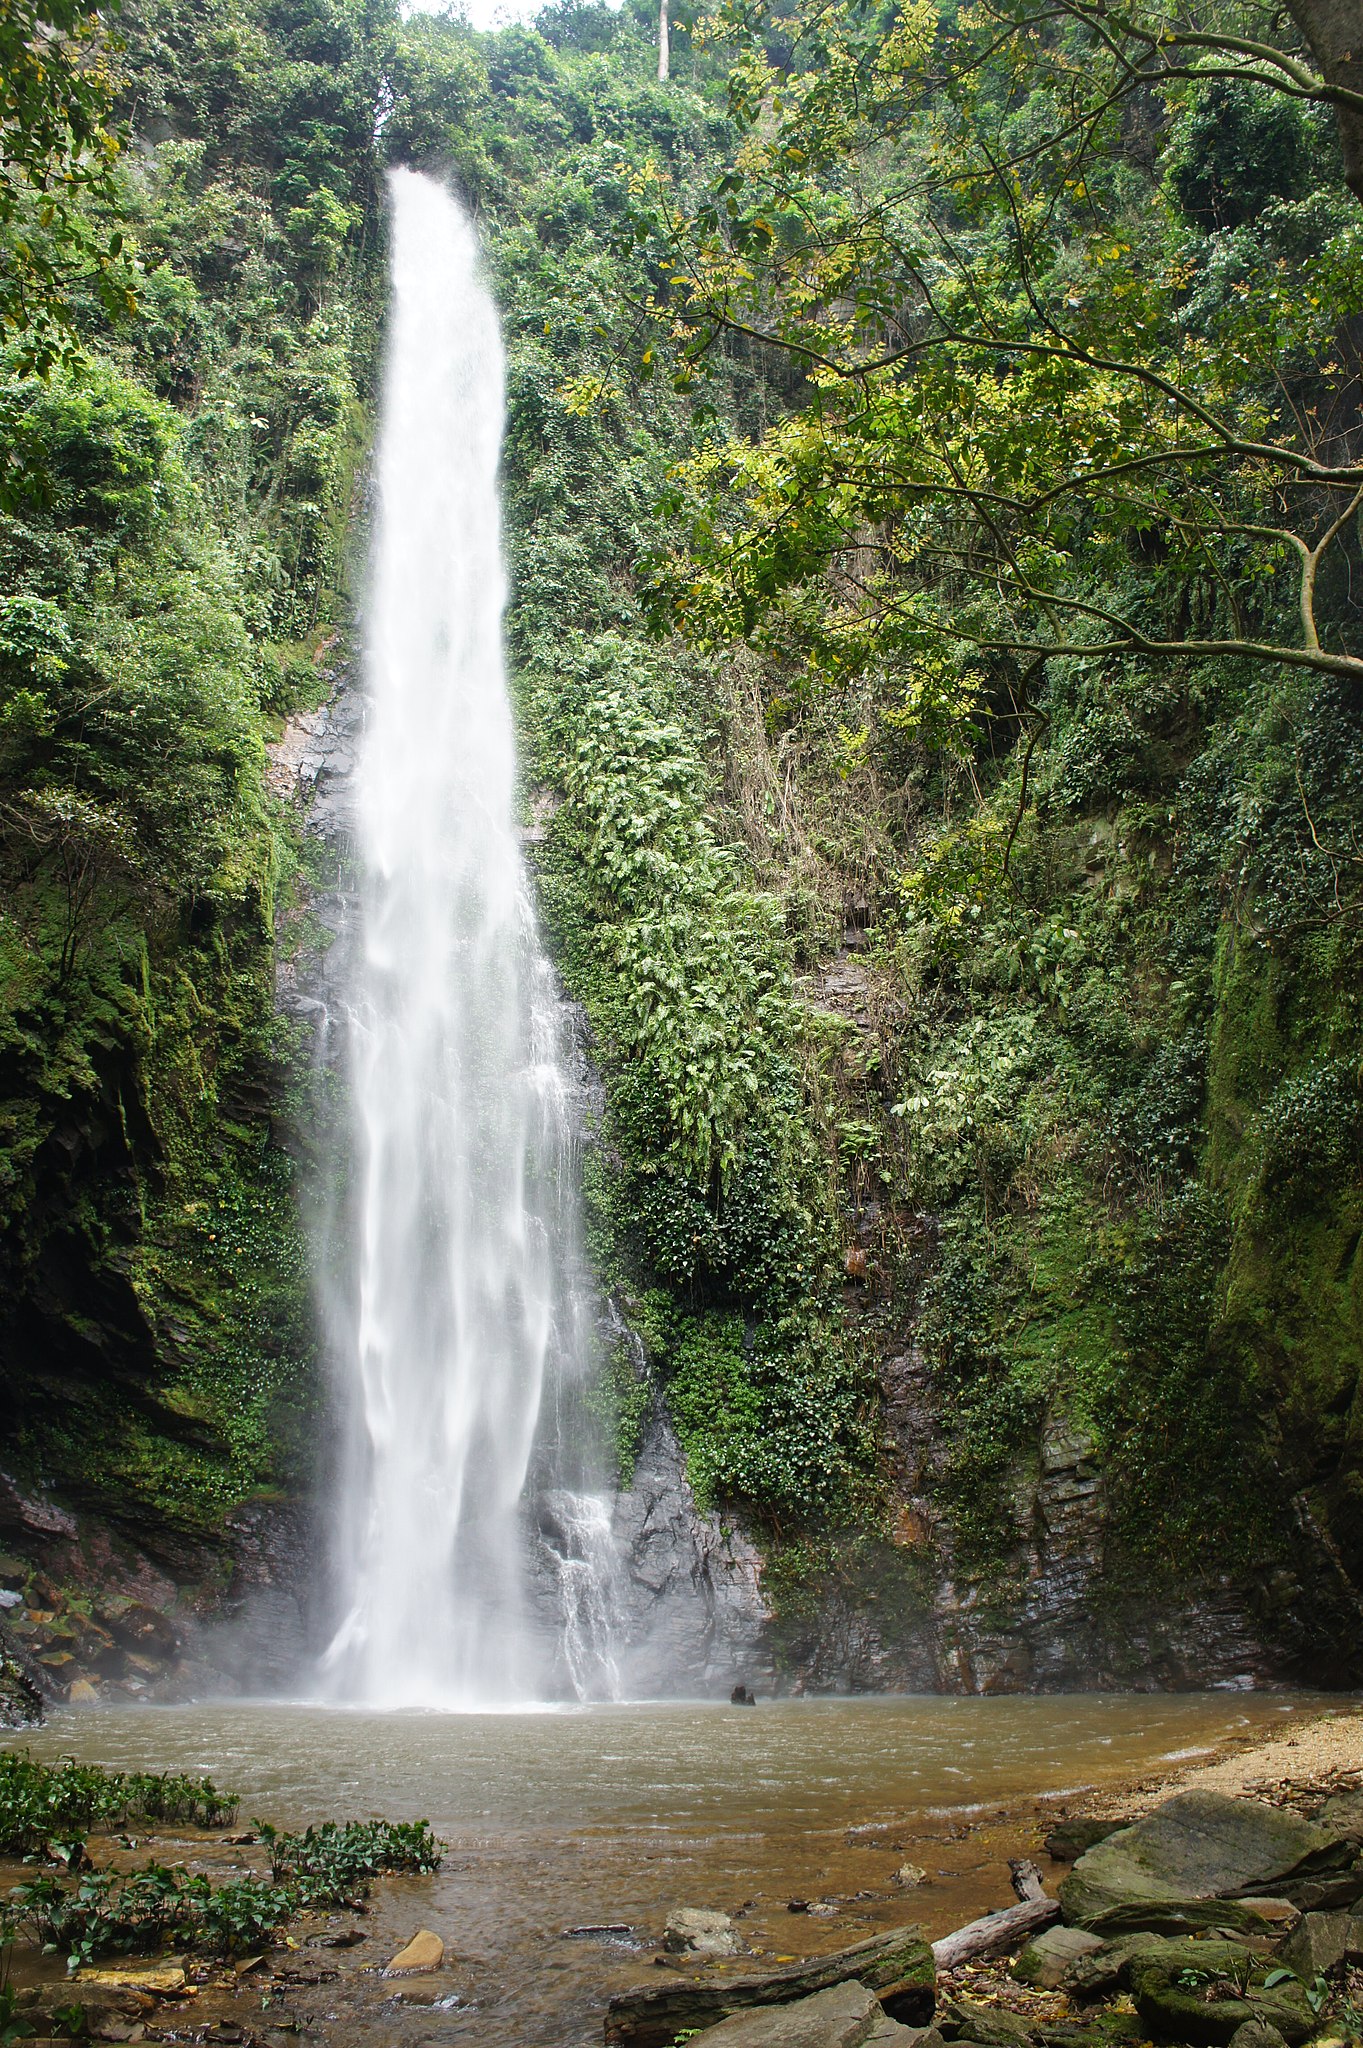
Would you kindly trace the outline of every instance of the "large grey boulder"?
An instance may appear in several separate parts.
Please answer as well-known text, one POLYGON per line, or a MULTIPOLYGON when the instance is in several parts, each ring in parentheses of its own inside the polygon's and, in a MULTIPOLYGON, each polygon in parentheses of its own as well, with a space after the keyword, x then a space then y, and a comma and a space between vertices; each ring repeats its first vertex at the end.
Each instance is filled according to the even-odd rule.
POLYGON ((1335 1868, 1351 1860, 1352 1847, 1333 1832, 1284 1809, 1202 1790, 1177 1795, 1137 1822, 1086 1851, 1062 1883, 1058 1894, 1066 1922, 1086 1926, 1118 1906, 1159 1899, 1191 1900, 1267 1890, 1302 1872, 1335 1868))
POLYGON ((707 2030, 703 2038, 717 2048, 866 2048, 866 2044, 884 2044, 887 2048, 913 2048, 922 2030, 909 2029, 886 2017, 876 1995, 856 1981, 839 1984, 792 2003, 738 2014, 707 2030))

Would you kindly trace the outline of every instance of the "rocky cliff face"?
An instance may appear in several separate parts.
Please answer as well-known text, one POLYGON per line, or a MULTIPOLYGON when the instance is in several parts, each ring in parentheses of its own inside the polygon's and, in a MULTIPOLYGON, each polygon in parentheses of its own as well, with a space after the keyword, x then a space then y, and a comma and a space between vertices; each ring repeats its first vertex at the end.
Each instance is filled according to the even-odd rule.
MULTIPOLYGON (((952 1427, 928 1364, 893 1314, 867 1316, 859 1305, 886 1223, 872 1208, 861 1217, 862 1257, 849 1265, 850 1310, 880 1357, 886 1450, 897 1496, 891 1537, 846 1570, 811 1568, 801 1589, 767 1587, 761 1550, 733 1517, 698 1509, 665 1405, 654 1402, 629 1487, 614 1500, 613 1523, 622 1569, 617 1589, 620 1668, 627 1693, 721 1692, 742 1681, 764 1690, 1021 1692, 1086 1688, 1249 1687, 1296 1678, 1345 1679, 1310 1656, 1310 1642, 1354 1639, 1363 1616, 1356 1593, 1304 1521, 1299 1572, 1278 1570, 1256 1583, 1222 1577, 1154 1602, 1113 1578, 1108 1550, 1105 1475, 1090 1435, 1061 1416, 1047 1416, 1012 1481, 1016 1550, 989 1575, 965 1570, 954 1555, 943 1510, 952 1427)), ((322 709, 292 719, 274 755, 275 790, 297 805, 313 852, 309 882, 281 932, 279 1004, 306 1029, 313 1065, 322 1076, 342 1059, 345 991, 355 930, 348 788, 364 711, 354 679, 344 675, 322 709)), ((298 1510, 245 1509, 232 1519, 236 1564, 228 1601, 238 1633, 214 1663, 280 1673, 308 1635, 321 1535, 298 1510)), ((845 948, 810 990, 810 999, 850 1019, 868 1046, 874 1031, 855 927, 845 948)), ((565 1004, 564 1039, 579 1121, 592 1124, 600 1099, 580 1012, 565 1004)), ((622 1328, 618 1310, 603 1305, 602 1317, 622 1328)))
POLYGON ((717 1514, 700 1512, 686 1476, 682 1451, 665 1409, 659 1403, 650 1419, 629 1489, 617 1497, 613 1522, 625 1580, 623 1641, 620 1660, 627 1695, 650 1697, 681 1690, 720 1695, 740 1683, 769 1689, 777 1679, 770 1633, 771 1611, 762 1589, 762 1556, 739 1526, 717 1514))
MULTIPOLYGON (((1010 1480, 1014 1549, 988 1573, 956 1556, 946 1513, 953 1425, 930 1366, 913 1340, 913 1286, 892 1301, 878 1285, 890 1221, 866 1204, 848 1260, 849 1315, 880 1366, 885 1456, 896 1498, 889 1532, 840 1562, 820 1555, 768 1570, 759 1546, 732 1516, 698 1507, 663 1399, 655 1395, 628 1486, 611 1503, 619 1574, 612 1590, 617 1658, 626 1695, 724 1694, 739 1683, 761 1692, 899 1690, 987 1693, 1121 1687, 1252 1687, 1292 1679, 1348 1681, 1347 1646, 1363 1637, 1363 1607, 1303 1501, 1297 1559, 1254 1577, 1219 1576, 1155 1599, 1115 1574, 1109 1552, 1107 1478, 1091 1435, 1063 1416, 1047 1414, 1010 1480), (1333 1640, 1342 1650, 1333 1667, 1318 1647, 1333 1640)), ((50 1698, 270 1691, 294 1684, 325 1627, 327 1534, 319 1498, 246 1502, 224 1520, 225 1556, 182 1544, 160 1564, 102 1522, 4 1482, 0 1486, 0 1714, 18 1722, 50 1698)), ((325 705, 291 719, 272 754, 271 787, 295 812, 305 850, 300 883, 279 921, 277 1002, 299 1031, 310 1076, 304 1116, 289 1140, 319 1196, 312 1222, 325 1248, 356 922, 350 787, 364 707, 353 675, 340 671, 325 705)), ((856 931, 808 996, 853 1022, 852 1057, 874 1037, 856 931)), ((565 1002, 563 1039, 579 1124, 589 1133, 600 1106, 582 1015, 565 1002)), ((604 1341, 625 1328, 617 1307, 600 1303, 604 1341)), ((931 1218, 914 1229, 930 1258, 931 1218)), ((325 1434, 316 1447, 315 1472, 326 1471, 325 1434)))

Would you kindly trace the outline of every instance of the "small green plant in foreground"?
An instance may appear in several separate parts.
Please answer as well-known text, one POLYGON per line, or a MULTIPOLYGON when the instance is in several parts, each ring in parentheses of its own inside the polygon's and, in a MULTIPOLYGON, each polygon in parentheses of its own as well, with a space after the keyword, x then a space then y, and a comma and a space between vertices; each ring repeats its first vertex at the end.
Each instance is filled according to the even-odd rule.
POLYGON ((291 1893, 299 1907, 344 1904, 363 1894, 374 1875, 397 1872, 422 1873, 438 1869, 443 1849, 425 1821, 407 1823, 375 1822, 322 1823, 299 1834, 282 1833, 265 1823, 255 1823, 270 1856, 272 1879, 291 1893))
POLYGON ((14 2044, 30 2036, 33 2030, 31 2024, 19 2014, 17 1992, 10 1979, 10 1947, 6 1943, 0 1950, 0 2048, 12 2048, 14 2044))
POLYGON ((214 1887, 208 1878, 153 1863, 125 1875, 109 1871, 85 1873, 72 1888, 53 1877, 41 1876, 15 1888, 0 1913, 7 1933, 25 1933, 47 1953, 64 1952, 72 1971, 102 1955, 153 1952, 169 1944, 224 1955, 239 1953, 267 1942, 294 1910, 295 1902, 286 1890, 249 1874, 214 1887))
POLYGON ((47 1855, 55 1843, 61 1846, 59 1861, 70 1863, 72 1841, 93 1829, 152 1823, 189 1824, 212 1828, 230 1823, 237 1811, 237 1796, 219 1791, 208 1778, 194 1779, 179 1773, 118 1773, 65 1760, 53 1767, 38 1762, 26 1751, 0 1752, 0 1854, 23 1857, 47 1855))
POLYGON ((373 1877, 386 1872, 431 1872, 440 1866, 442 1848, 426 1823, 327 1823, 292 1836, 258 1823, 272 1863, 270 1879, 247 1874, 214 1886, 209 1877, 153 1863, 131 1872, 85 1871, 73 1883, 45 1874, 14 1888, 0 1912, 0 1940, 24 1934, 48 1953, 65 1952, 70 1971, 109 1954, 153 1953, 168 1946, 228 1957, 267 1945, 292 1915, 305 1909, 359 1904, 373 1877))
MULTIPOLYGON (((114 1773, 69 1762, 47 1767, 22 1752, 0 1753, 0 1853, 42 1856, 65 1867, 66 1876, 39 1875, 14 1888, 0 1908, 0 1943, 23 1934, 49 1953, 65 1952, 71 1971, 103 1955, 155 1952, 169 1945, 227 1957, 266 1945, 290 1917, 303 1909, 358 1904, 375 1876, 391 1872, 425 1873, 439 1868, 443 1848, 427 1822, 330 1822, 291 1834, 256 1823, 272 1865, 269 1879, 247 1874, 214 1885, 209 1878, 153 1862, 127 1873, 90 1869, 84 1854, 83 1834, 91 1827, 162 1821, 219 1827, 233 1819, 239 1801, 211 1784, 176 1774, 114 1773)), ((0 1977, 0 2048, 5 2042, 4 1980, 0 1977)))

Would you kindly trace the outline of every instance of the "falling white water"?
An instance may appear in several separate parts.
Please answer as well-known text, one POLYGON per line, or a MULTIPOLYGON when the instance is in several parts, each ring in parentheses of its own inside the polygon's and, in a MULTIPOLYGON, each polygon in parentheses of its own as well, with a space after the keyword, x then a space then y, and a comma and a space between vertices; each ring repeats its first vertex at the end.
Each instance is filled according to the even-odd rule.
MULTIPOLYGON (((480 278, 475 233, 456 201, 432 180, 402 169, 391 174, 392 304, 379 450, 377 535, 369 608, 368 715, 358 772, 358 839, 363 878, 363 955, 355 1008, 352 1086, 358 1283, 348 1401, 351 1452, 341 1481, 339 1566, 345 1614, 323 1663, 331 1695, 376 1706, 468 1708, 533 1697, 548 1661, 527 1622, 524 1581, 532 1549, 524 1508, 545 1376, 566 1344, 562 1182, 563 1088, 557 1067, 552 979, 539 951, 515 827, 515 748, 501 637, 505 594, 497 478, 504 400, 504 365, 496 309, 480 278)), ((582 1650, 578 1611, 595 1596, 576 1588, 557 1654, 580 1692, 609 1690, 609 1645, 582 1650)))
POLYGON ((554 1575, 560 1614, 560 1653, 564 1673, 577 1697, 619 1699, 622 1687, 614 1646, 621 1619, 620 1572, 609 1508, 601 1497, 558 1488, 546 1490, 540 1501, 541 1535, 546 1561, 554 1575))

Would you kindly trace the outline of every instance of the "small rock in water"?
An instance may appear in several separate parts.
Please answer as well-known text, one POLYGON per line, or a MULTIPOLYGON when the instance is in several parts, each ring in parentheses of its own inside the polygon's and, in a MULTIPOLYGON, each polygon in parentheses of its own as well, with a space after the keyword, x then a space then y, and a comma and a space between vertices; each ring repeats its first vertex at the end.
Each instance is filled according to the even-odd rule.
POLYGON ((897 1869, 891 1880, 894 1884, 907 1889, 916 1888, 927 1880, 927 1870, 907 1862, 897 1869))
POLYGON ((741 1683, 732 1688, 729 1704, 741 1706, 756 1706, 756 1698, 752 1691, 745 1685, 741 1683))
POLYGON ((383 1972, 385 1977, 432 1972, 441 1968, 444 1957, 444 1943, 440 1936, 428 1929, 421 1929, 392 1959, 383 1972))
POLYGON ((705 1909, 677 1909, 668 1917, 663 1942, 664 1949, 671 1953, 687 1952, 698 1955, 725 1956, 746 1953, 746 1946, 734 1929, 730 1917, 722 1912, 705 1909))
POLYGON ((809 1909, 809 1902, 803 1899, 793 1898, 787 1902, 787 1911, 791 1913, 807 1913, 809 1909))
POLYGON ((173 1959, 168 1959, 159 1966, 98 1969, 86 1966, 78 1970, 74 1981, 80 1988, 88 1985, 137 1992, 162 1997, 171 1997, 184 1990, 186 1983, 186 1971, 173 1959))

